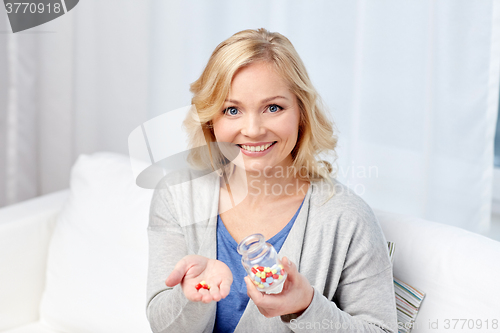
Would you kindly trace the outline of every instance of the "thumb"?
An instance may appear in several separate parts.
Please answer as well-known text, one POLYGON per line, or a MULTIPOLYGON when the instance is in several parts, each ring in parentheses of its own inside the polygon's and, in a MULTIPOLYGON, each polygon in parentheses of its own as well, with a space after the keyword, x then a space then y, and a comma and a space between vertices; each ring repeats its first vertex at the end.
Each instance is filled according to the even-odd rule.
POLYGON ((187 264, 186 260, 182 259, 175 265, 174 269, 167 278, 165 282, 165 283, 168 287, 172 287, 180 283, 185 275, 187 270, 187 264))
POLYGON ((226 277, 224 279, 223 278, 219 287, 220 293, 222 298, 225 298, 229 293, 231 288, 232 282, 232 275, 230 278, 226 277))
POLYGON ((289 274, 287 275, 292 275, 292 279, 298 272, 297 267, 288 257, 283 257, 282 261, 284 268, 284 270, 289 274))

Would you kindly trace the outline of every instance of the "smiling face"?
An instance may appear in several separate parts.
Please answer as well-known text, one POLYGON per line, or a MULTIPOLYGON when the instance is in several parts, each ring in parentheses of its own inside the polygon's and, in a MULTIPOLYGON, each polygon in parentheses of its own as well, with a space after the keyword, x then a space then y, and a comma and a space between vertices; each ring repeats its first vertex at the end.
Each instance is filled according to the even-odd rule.
POLYGON ((256 62, 241 69, 234 75, 231 85, 230 90, 220 114, 213 119, 213 129, 217 141, 230 143, 234 145, 238 145, 243 157, 244 167, 247 171, 257 170, 262 171, 266 168, 278 166, 285 168, 293 163, 291 152, 297 143, 300 117, 300 112, 296 97, 289 89, 286 83, 270 64, 263 62, 256 62))

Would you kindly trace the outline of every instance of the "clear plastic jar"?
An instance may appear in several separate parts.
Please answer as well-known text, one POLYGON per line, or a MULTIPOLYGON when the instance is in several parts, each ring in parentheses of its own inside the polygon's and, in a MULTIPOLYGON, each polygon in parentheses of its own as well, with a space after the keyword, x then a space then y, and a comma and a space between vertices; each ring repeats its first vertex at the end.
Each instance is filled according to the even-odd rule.
POLYGON ((272 245, 266 242, 264 236, 261 234, 254 234, 247 237, 240 242, 237 249, 238 253, 242 256, 242 263, 249 276, 259 291, 268 292, 277 291, 286 279, 287 275, 275 249, 272 245))

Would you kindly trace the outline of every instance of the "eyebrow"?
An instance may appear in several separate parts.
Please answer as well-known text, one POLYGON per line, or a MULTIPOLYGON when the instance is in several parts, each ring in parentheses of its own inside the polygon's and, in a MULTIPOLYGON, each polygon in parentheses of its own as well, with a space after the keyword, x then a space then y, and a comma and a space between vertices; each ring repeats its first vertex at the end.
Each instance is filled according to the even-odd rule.
MULTIPOLYGON (((279 98, 287 100, 289 99, 283 96, 275 96, 273 97, 272 97, 265 99, 261 101, 262 104, 266 103, 275 99, 279 99, 279 98)), ((224 101, 236 104, 241 104, 240 102, 236 100, 227 99, 224 101)))

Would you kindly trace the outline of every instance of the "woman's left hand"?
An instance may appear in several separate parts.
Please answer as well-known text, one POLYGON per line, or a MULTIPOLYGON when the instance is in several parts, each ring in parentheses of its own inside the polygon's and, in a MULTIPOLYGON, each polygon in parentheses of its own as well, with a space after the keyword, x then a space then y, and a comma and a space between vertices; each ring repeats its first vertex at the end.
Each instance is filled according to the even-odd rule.
POLYGON ((282 292, 278 294, 266 294, 259 291, 248 276, 244 278, 246 283, 248 296, 250 297, 264 316, 268 318, 290 314, 295 314, 300 315, 310 304, 312 300, 314 292, 313 288, 305 277, 298 272, 296 265, 290 262, 287 257, 283 257, 282 262, 288 274, 287 278, 284 283, 282 292))

